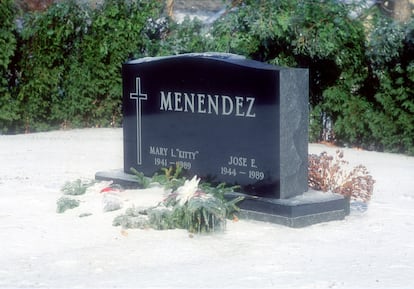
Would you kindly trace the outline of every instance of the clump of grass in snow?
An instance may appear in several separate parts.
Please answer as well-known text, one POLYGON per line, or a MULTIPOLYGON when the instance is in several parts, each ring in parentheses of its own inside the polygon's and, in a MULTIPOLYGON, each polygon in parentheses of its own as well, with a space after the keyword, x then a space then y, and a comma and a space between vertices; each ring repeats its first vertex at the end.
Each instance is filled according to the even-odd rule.
POLYGON ((61 197, 57 202, 57 213, 62 213, 69 209, 72 209, 79 206, 80 201, 71 198, 65 197, 61 197))

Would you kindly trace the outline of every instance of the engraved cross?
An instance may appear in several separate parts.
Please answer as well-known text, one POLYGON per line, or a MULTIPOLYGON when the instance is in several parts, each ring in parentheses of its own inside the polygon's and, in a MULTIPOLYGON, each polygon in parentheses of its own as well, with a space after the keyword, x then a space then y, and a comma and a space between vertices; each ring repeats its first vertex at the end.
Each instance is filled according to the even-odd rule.
POLYGON ((141 81, 140 77, 136 77, 136 92, 130 93, 130 99, 135 99, 136 101, 136 109, 137 125, 137 129, 136 133, 137 137, 137 164, 140 165, 142 164, 142 118, 141 101, 143 100, 147 100, 147 94, 142 93, 141 90, 141 81))

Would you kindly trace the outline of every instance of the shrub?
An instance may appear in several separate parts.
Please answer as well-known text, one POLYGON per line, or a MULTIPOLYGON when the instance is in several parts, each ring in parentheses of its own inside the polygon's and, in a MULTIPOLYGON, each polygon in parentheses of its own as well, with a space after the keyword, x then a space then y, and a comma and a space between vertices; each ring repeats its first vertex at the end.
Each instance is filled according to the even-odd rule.
POLYGON ((395 152, 400 152, 414 154, 414 39, 414 20, 407 24, 398 23, 385 18, 377 18, 375 28, 369 33, 367 54, 372 72, 372 79, 366 86, 374 88, 370 92, 374 112, 369 121, 370 132, 378 144, 377 148, 395 152), (383 35, 389 35, 389 37, 383 37, 383 35))
POLYGON ((148 19, 159 17, 159 1, 124 1, 106 0, 103 5, 92 11, 91 24, 88 31, 77 48, 77 53, 72 55, 68 76, 65 82, 65 96, 70 103, 69 107, 76 110, 69 115, 69 119, 74 119, 75 125, 90 126, 118 126, 121 122, 121 107, 122 93, 121 70, 122 63, 132 57, 139 57, 146 56, 147 48, 150 44, 150 40, 145 33, 148 25, 148 19), (82 119, 78 115, 77 108, 81 111, 82 119))
POLYGON ((353 199, 367 202, 371 199, 375 182, 365 166, 360 165, 349 171, 345 168, 349 163, 343 159, 343 152, 338 150, 336 154, 335 158, 322 151, 321 155, 309 154, 309 174, 308 181, 309 187, 316 190, 329 191, 340 194, 353 199))
POLYGON ((371 149, 383 150, 413 154, 414 148, 414 109, 413 88, 414 22, 399 24, 381 15, 374 15, 371 26, 364 20, 366 15, 377 9, 364 10, 354 5, 336 1, 268 1, 242 1, 214 24, 208 44, 211 50, 215 50, 242 54, 257 60, 269 62, 273 64, 310 68, 310 102, 311 108, 310 133, 311 141, 328 140, 343 144, 360 146, 371 149), (360 17, 351 16, 356 11, 361 11, 360 17))
POLYGON ((87 6, 79 5, 76 1, 72 0, 51 5, 45 12, 37 12, 26 14, 22 34, 22 43, 21 47, 22 55, 20 66, 22 72, 18 95, 26 132, 58 128, 65 121, 65 93, 63 83, 68 71, 70 56, 76 52, 75 48, 87 30, 86 24, 83 20, 88 13, 87 6))
POLYGON ((94 9, 75 0, 61 1, 50 6, 47 10, 27 13, 21 29, 17 30, 15 23, 16 11, 11 0, 0 1, 0 45, 0 131, 7 132, 35 131, 63 127, 116 126, 121 124, 121 64, 129 58, 191 52, 212 51, 237 53, 257 60, 279 65, 310 68, 310 141, 327 140, 342 144, 372 149, 414 154, 414 20, 402 25, 376 12, 377 8, 367 10, 344 1, 309 1, 297 0, 233 1, 224 14, 210 28, 197 20, 186 19, 181 25, 162 15, 162 1, 105 0, 94 9), (359 11, 359 17, 355 17, 355 11, 359 11))
POLYGON ((225 17, 216 22, 212 30, 211 47, 216 50, 241 54, 260 61, 266 61, 273 64, 305 67, 310 68, 311 78, 310 84, 311 88, 311 104, 316 106, 321 100, 323 90, 333 84, 338 80, 343 69, 356 69, 363 60, 363 53, 364 31, 361 23, 346 16, 350 13, 349 6, 333 1, 292 1, 288 0, 278 1, 267 0, 269 1, 245 1, 235 9, 230 10, 225 17))
POLYGON ((19 89, 19 99, 26 131, 34 131, 62 127, 119 126, 121 121, 121 65, 130 57, 140 57, 146 55, 148 46, 152 45, 147 32, 148 19, 159 17, 160 9, 158 1, 121 1, 107 0, 95 9, 78 1, 70 0, 51 5, 46 11, 28 14, 22 32, 23 39, 21 47, 23 54, 20 64, 22 72, 19 89))
POLYGON ((159 42, 157 45, 157 49, 156 54, 163 55, 173 55, 185 53, 204 52, 207 50, 206 41, 205 28, 202 22, 196 18, 192 20, 187 16, 182 23, 178 24, 170 20, 168 27, 168 32, 165 37, 161 37, 159 42))
POLYGON ((17 46, 16 31, 14 20, 16 16, 16 9, 13 4, 13 0, 2 0, 0 3, 0 133, 10 131, 15 123, 15 121, 19 119, 19 113, 18 102, 13 96, 14 87, 12 66, 13 56, 15 55, 17 46))

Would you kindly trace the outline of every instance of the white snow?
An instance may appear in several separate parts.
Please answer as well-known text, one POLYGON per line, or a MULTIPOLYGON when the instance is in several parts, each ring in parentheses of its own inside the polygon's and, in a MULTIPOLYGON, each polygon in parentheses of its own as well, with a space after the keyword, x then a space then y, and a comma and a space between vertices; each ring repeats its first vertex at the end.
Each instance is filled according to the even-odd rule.
MULTIPOLYGON (((81 206, 61 214, 56 214, 56 200, 62 196, 60 189, 64 183, 78 178, 92 179, 97 171, 123 167, 122 129, 86 129, 0 137, 0 288, 42 287, 47 288, 112 288, 116 287, 139 288, 375 288, 414 288, 414 158, 401 155, 344 149, 345 158, 352 165, 364 164, 376 180, 374 195, 366 211, 363 206, 354 205, 350 215, 345 220, 323 223, 300 229, 295 229, 268 223, 242 220, 228 223, 226 232, 221 233, 190 236, 186 230, 125 230, 112 226, 112 221, 121 211, 102 212, 102 195, 97 188, 89 190, 82 198, 81 206), (78 218, 81 213, 93 213, 90 217, 78 218)), ((164 192, 159 187, 145 190, 119 192, 123 202, 123 210, 133 203, 139 206, 151 206, 161 200, 164 192)), ((334 154, 336 148, 311 143, 310 153, 328 152, 334 154)))

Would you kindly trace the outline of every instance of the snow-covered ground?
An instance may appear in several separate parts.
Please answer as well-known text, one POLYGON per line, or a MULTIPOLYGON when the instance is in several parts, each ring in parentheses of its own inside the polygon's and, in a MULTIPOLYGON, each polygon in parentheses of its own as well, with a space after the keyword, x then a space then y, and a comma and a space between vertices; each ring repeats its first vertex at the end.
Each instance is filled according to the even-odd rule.
MULTIPOLYGON (((191 237, 186 230, 157 231, 153 230, 124 230, 112 226, 112 220, 119 212, 102 213, 102 194, 91 191, 86 194, 79 208, 60 214, 56 214, 56 200, 63 195, 59 189, 67 181, 79 178, 94 178, 95 171, 122 168, 122 129, 86 129, 0 137, 0 288, 42 287, 47 288, 113 288, 117 287, 140 288, 176 287, 187 288, 414 288, 414 158, 400 155, 345 149, 345 158, 353 165, 362 164, 368 167, 376 181, 373 198, 366 211, 355 208, 345 220, 319 224, 297 230, 274 224, 243 220, 236 222, 229 221, 225 232, 191 237), (93 213, 88 217, 77 217, 84 212, 93 213)), ((133 200, 143 206, 154 204, 162 197, 162 190, 156 189, 126 192, 123 198, 126 204, 133 200)), ((318 153, 325 150, 333 154, 336 148, 311 143, 309 152, 318 153)))

